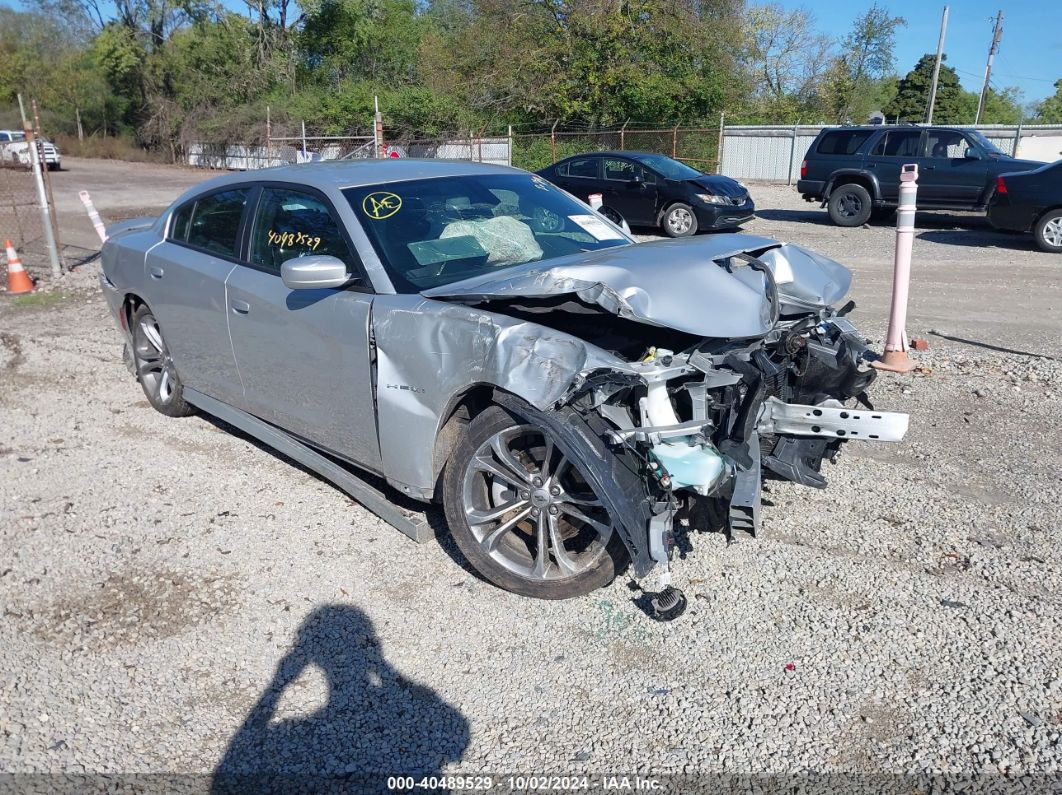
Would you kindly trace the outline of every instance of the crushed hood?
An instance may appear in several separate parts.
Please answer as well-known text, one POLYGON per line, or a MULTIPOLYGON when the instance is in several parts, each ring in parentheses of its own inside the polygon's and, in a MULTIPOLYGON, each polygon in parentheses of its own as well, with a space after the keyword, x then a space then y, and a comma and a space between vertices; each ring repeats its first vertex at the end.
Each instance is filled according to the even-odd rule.
POLYGON ((830 303, 846 293, 851 279, 842 265, 792 245, 784 245, 767 238, 735 233, 707 237, 659 241, 613 248, 512 267, 422 292, 425 297, 474 303, 571 295, 622 317, 699 336, 719 338, 747 338, 765 335, 772 329, 772 311, 762 273, 743 266, 728 271, 715 262, 740 254, 756 255, 777 272, 780 262, 793 261, 791 280, 778 286, 784 309, 791 291, 802 306, 816 297, 830 303), (779 253, 769 259, 762 254, 781 249, 779 253))
POLYGON ((739 198, 747 195, 748 191, 742 184, 732 178, 721 175, 704 175, 688 180, 691 182, 709 191, 713 194, 733 198, 739 198))

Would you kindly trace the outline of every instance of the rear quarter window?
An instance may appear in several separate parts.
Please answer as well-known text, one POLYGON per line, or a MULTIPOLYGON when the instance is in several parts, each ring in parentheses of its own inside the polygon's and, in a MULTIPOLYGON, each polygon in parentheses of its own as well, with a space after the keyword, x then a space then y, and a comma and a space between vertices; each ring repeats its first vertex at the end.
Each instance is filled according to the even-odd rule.
POLYGON ((839 130, 825 133, 820 140, 816 150, 820 154, 830 154, 849 155, 854 154, 871 135, 873 131, 863 130, 839 130))

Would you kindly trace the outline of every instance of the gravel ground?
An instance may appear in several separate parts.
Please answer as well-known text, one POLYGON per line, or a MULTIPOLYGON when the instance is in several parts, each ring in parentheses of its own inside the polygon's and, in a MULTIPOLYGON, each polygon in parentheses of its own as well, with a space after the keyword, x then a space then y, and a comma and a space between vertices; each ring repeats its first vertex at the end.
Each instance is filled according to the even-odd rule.
MULTIPOLYGON (((848 444, 823 491, 768 484, 762 536, 728 546, 720 535, 693 536, 674 570, 691 608, 674 624, 658 625, 640 612, 626 577, 584 599, 538 603, 501 592, 468 573, 448 539, 416 546, 332 487, 202 416, 174 421, 152 411, 121 362, 118 338, 95 283, 96 263, 84 266, 29 301, 0 299, 0 772, 128 773, 353 772, 440 773, 932 773, 1051 776, 1056 785, 1062 772, 1062 558, 1060 547, 1062 364, 1057 360, 1059 263, 1008 237, 1015 249, 941 244, 925 231, 916 244, 917 271, 949 294, 914 298, 910 333, 930 339, 913 377, 883 376, 873 390, 876 406, 912 412, 912 430, 898 446, 848 444), (995 303, 1001 257, 1008 263, 1004 300, 1027 310, 1001 312, 995 303), (930 329, 1025 353, 954 342, 928 333, 930 329)), ((842 230, 822 225, 791 190, 761 187, 755 193, 765 217, 747 230, 807 244, 850 263, 856 272, 857 321, 880 346, 884 301, 874 294, 890 269, 888 229, 842 230)), ((972 218, 967 235, 992 235, 972 218)))

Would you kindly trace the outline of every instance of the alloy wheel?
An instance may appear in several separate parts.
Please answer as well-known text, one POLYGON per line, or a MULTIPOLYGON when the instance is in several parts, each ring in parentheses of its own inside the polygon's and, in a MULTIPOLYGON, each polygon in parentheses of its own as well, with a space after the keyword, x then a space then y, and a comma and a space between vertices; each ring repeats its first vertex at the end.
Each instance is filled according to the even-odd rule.
POLYGON ((522 425, 508 428, 489 437, 478 449, 465 470, 462 495, 465 517, 474 537, 485 554, 514 574, 533 580, 561 580, 571 578, 597 564, 605 554, 614 527, 604 507, 575 466, 556 448, 549 437, 533 426, 522 425))
POLYGON ((137 376, 148 392, 161 404, 168 404, 173 400, 177 385, 177 378, 173 362, 163 338, 157 321, 152 314, 148 313, 141 316, 134 330, 133 350, 137 376))

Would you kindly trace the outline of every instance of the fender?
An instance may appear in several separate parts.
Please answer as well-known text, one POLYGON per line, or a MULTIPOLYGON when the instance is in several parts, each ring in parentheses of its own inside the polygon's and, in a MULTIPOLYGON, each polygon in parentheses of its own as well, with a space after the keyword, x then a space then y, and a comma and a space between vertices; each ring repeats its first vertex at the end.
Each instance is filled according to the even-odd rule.
POLYGON ((844 182, 841 178, 851 176, 859 177, 870 183, 872 201, 876 203, 881 202, 881 194, 880 185, 876 174, 864 169, 849 168, 835 170, 829 177, 824 188, 820 207, 826 207, 833 188, 839 181, 844 182))

